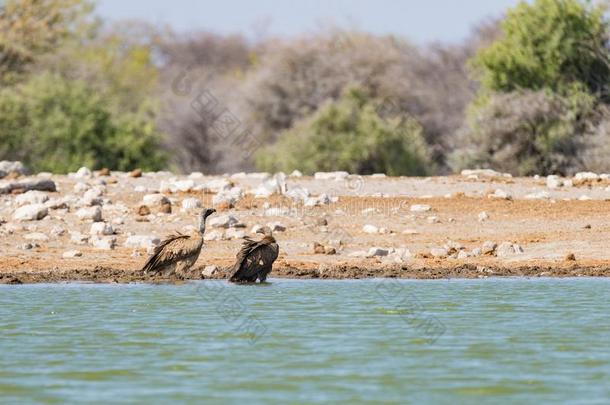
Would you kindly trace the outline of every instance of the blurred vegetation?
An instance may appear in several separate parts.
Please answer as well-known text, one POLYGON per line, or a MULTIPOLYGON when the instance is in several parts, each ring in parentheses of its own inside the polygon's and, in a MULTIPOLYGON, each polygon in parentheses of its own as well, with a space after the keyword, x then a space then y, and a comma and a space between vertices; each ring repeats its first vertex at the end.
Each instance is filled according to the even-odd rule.
POLYGON ((71 171, 83 165, 126 170, 138 167, 148 170, 169 169, 214 173, 243 170, 344 170, 361 173, 383 172, 396 175, 446 174, 464 168, 491 168, 522 175, 556 173, 568 174, 581 170, 610 170, 609 113, 610 56, 608 50, 608 26, 604 9, 584 0, 536 0, 518 3, 500 19, 483 22, 462 44, 418 46, 396 36, 379 36, 352 30, 324 29, 317 33, 289 39, 263 37, 255 42, 238 35, 223 36, 206 32, 183 33, 137 21, 109 23, 95 17, 93 3, 82 0, 8 0, 0 6, 0 159, 21 159, 34 170, 71 171), (234 120, 229 134, 218 136, 218 115, 230 113, 234 120), (193 108, 204 93, 217 103, 206 115, 193 108), (247 132, 256 141, 247 154, 238 139, 247 132))
POLYGON ((258 152, 256 156, 257 166, 263 170, 287 172, 298 169, 310 175, 319 170, 329 171, 338 170, 364 174, 383 173, 390 175, 410 175, 419 176, 429 174, 432 170, 420 124, 410 117, 397 117, 386 120, 379 115, 376 110, 377 105, 371 102, 364 91, 357 89, 350 89, 338 101, 326 103, 310 117, 304 119, 280 135, 277 143, 258 152))

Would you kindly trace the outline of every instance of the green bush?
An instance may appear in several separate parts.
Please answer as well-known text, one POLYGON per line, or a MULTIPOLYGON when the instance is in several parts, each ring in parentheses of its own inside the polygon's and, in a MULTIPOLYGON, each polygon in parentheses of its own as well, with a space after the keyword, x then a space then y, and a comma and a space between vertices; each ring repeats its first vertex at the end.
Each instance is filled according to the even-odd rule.
POLYGON ((559 91, 575 82, 583 83, 589 90, 595 93, 604 92, 610 80, 610 67, 607 46, 607 25, 601 7, 594 7, 588 2, 584 3, 578 0, 535 0, 532 4, 522 1, 514 8, 509 10, 505 19, 502 23, 503 36, 487 48, 479 51, 472 64, 481 70, 483 75, 482 81, 484 90, 506 92, 521 89, 539 90, 546 88, 559 91))
POLYGON ((262 170, 273 171, 290 171, 297 169, 310 174, 316 171, 344 170, 353 173, 367 174, 382 172, 391 175, 425 175, 433 171, 422 135, 422 128, 415 120, 409 117, 402 119, 383 119, 377 114, 374 103, 368 100, 366 95, 358 89, 349 89, 339 101, 326 103, 310 117, 296 123, 294 127, 280 134, 278 142, 257 152, 255 159, 257 167, 262 170))
POLYGON ((149 170, 161 169, 167 160, 160 150, 160 138, 154 126, 154 121, 139 113, 113 114, 109 109, 113 102, 100 96, 82 80, 68 80, 59 75, 45 73, 33 77, 22 84, 0 90, 0 159, 20 160, 33 169, 57 172, 68 172, 84 165, 94 168, 108 167, 113 169, 126 170, 137 166, 149 170))

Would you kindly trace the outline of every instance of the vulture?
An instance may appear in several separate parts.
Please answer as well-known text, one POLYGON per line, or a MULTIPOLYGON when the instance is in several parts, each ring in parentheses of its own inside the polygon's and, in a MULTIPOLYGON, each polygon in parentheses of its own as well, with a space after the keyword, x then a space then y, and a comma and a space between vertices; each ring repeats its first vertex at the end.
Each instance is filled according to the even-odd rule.
POLYGON ((231 282, 256 282, 257 278, 263 283, 266 279, 267 275, 271 272, 273 263, 277 259, 279 252, 279 247, 269 227, 266 226, 256 231, 265 235, 261 240, 254 240, 248 237, 243 238, 245 239, 240 250, 236 256, 236 261, 232 269, 233 274, 230 279, 231 282))
POLYGON ((203 245, 203 237, 205 230, 206 218, 215 212, 215 209, 204 209, 200 214, 198 231, 192 233, 187 235, 179 233, 168 237, 159 244, 155 249, 153 254, 147 261, 142 269, 145 274, 162 274, 168 276, 172 274, 183 276, 188 269, 197 261, 203 245))

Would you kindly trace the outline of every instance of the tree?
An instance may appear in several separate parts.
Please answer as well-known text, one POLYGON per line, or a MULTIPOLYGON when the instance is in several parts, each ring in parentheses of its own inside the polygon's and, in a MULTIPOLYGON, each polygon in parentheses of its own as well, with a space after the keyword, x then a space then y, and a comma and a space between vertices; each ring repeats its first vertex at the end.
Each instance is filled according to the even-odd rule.
POLYGON ((281 170, 286 171, 297 169, 310 173, 320 170, 345 170, 352 173, 369 174, 381 172, 391 175, 424 175, 433 171, 422 135, 422 127, 412 118, 407 116, 384 119, 377 112, 379 105, 372 102, 362 90, 351 88, 336 102, 329 101, 310 117, 299 122, 292 128, 281 134, 276 144, 258 151, 256 155, 256 164, 259 169, 271 171, 281 170))
POLYGON ((114 114, 108 107, 111 103, 82 80, 68 80, 56 74, 43 73, 19 85, 0 90, 0 159, 20 160, 33 169, 57 172, 66 172, 84 165, 94 168, 107 167, 120 170, 126 170, 138 167, 149 170, 155 170, 163 167, 166 159, 160 148, 160 136, 154 126, 154 121, 129 112, 121 115, 114 114))
POLYGON ((606 96, 610 79, 609 55, 606 46, 608 38, 607 25, 601 6, 593 6, 588 2, 584 3, 578 0, 535 0, 532 4, 522 1, 515 7, 509 10, 502 24, 503 36, 488 47, 481 50, 473 61, 473 65, 481 71, 484 91, 508 92, 521 89, 539 90, 548 88, 554 91, 561 91, 575 83, 582 83, 592 93, 606 96))

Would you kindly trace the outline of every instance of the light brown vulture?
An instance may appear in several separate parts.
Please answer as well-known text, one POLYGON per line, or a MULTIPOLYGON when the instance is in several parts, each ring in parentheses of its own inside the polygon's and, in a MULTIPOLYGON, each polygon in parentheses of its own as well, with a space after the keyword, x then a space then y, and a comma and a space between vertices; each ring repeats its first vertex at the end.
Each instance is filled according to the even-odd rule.
POLYGON ((279 247, 269 227, 265 226, 256 232, 261 233, 265 236, 260 240, 254 240, 246 236, 241 248, 236 257, 236 261, 232 269, 233 274, 230 279, 231 282, 254 282, 258 279, 263 283, 266 279, 267 275, 271 272, 273 263, 277 259, 279 252, 279 247))
POLYGON ((180 276, 184 276, 187 270, 197 261, 203 245, 203 237, 205 230, 205 225, 207 217, 216 211, 213 209, 204 209, 201 213, 199 223, 199 230, 187 235, 181 234, 171 235, 160 243, 155 249, 153 254, 147 261, 142 269, 145 274, 162 274, 166 276, 173 274, 180 276))

